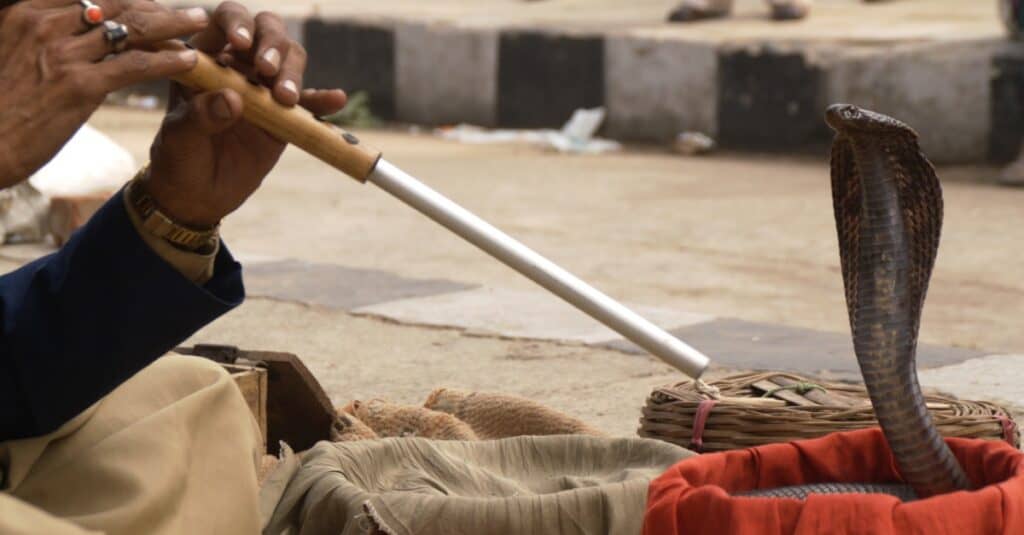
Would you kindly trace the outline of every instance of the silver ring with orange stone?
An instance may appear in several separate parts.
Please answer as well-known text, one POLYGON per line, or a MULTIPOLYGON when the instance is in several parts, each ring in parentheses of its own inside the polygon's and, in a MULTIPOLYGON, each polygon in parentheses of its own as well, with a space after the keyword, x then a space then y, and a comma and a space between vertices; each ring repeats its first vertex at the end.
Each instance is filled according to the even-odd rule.
POLYGON ((95 27, 101 24, 105 21, 105 16, 102 7, 89 0, 79 0, 79 4, 83 7, 82 19, 85 24, 90 27, 95 27))

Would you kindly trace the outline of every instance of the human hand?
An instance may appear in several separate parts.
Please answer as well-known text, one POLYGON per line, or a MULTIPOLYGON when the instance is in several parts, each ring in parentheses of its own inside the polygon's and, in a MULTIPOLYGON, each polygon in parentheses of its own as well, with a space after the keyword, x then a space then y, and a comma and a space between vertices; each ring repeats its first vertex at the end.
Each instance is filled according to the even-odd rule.
POLYGON ((102 8, 107 19, 125 24, 128 29, 127 50, 105 59, 112 51, 102 27, 91 27, 82 19, 83 7, 75 0, 26 0, 0 9, 0 187, 7 187, 26 179, 53 157, 104 100, 107 93, 138 83, 172 76, 187 71, 196 64, 194 51, 153 51, 152 44, 196 33, 207 27, 209 19, 203 10, 174 11, 147 0, 94 0, 102 8))
MULTIPOLYGON (((197 229, 212 228, 224 217, 238 208, 258 187, 277 162, 286 145, 263 130, 241 119, 244 106, 240 95, 231 89, 197 94, 177 85, 173 90, 169 112, 151 150, 150 174, 140 183, 162 212, 180 224, 197 229)), ((306 65, 306 53, 303 47, 289 38, 282 18, 270 13, 261 13, 253 17, 244 6, 233 2, 225 2, 216 9, 209 27, 190 41, 191 46, 214 57, 222 64, 240 71, 250 79, 268 87, 277 101, 286 106, 301 105, 317 115, 328 115, 343 108, 347 98, 342 90, 303 90, 303 75, 306 65)))

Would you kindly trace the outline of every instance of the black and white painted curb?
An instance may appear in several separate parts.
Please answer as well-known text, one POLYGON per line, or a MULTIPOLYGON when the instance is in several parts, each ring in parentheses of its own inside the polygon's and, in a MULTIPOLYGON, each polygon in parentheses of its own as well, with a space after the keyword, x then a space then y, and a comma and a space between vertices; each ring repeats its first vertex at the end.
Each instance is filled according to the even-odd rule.
POLYGON ((828 144, 830 133, 822 120, 823 109, 832 102, 849 102, 897 116, 918 129, 924 149, 936 162, 1004 162, 1016 157, 1024 131, 1024 54, 1011 44, 995 40, 862 45, 827 43, 723 43, 686 41, 651 32, 593 34, 542 29, 467 28, 454 25, 349 18, 292 21, 311 55, 308 84, 368 92, 374 112, 385 119, 432 125, 468 123, 491 127, 531 128, 560 126, 576 108, 604 106, 608 112, 604 135, 623 140, 665 141, 684 131, 699 131, 715 137, 724 149, 755 151, 820 151, 828 144))
MULTIPOLYGON (((488 127, 533 128, 562 126, 575 109, 604 106, 608 114, 602 135, 625 141, 666 142, 682 132, 697 131, 714 137, 723 149, 742 151, 823 153, 832 137, 821 116, 829 103, 848 102, 898 117, 918 130, 924 151, 937 163, 1006 163, 1018 157, 1024 137, 1024 45, 996 39, 882 43, 783 41, 722 42, 687 40, 654 28, 595 33, 547 28, 496 28, 384 19, 296 17, 286 20, 290 33, 310 51, 307 85, 367 92, 373 112, 382 119, 426 125, 473 124, 488 127)), ((166 95, 162 85, 151 85, 133 91, 166 95)))

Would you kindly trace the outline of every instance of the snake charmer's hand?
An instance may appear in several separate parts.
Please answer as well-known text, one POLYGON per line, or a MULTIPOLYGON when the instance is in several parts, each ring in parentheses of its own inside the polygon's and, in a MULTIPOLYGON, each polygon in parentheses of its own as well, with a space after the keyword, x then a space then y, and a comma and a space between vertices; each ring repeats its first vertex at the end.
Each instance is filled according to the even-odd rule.
MULTIPOLYGON (((173 90, 169 112, 151 150, 151 166, 149 174, 141 183, 161 211, 180 224, 197 229, 213 227, 225 216, 237 209, 257 188, 277 162, 285 147, 283 143, 261 129, 242 120, 243 103, 239 94, 231 89, 197 94, 177 85, 173 90)), ((285 106, 301 105, 319 116, 333 113, 345 106, 346 96, 342 90, 303 90, 303 75, 306 64, 306 53, 303 47, 288 37, 282 18, 270 13, 261 13, 253 17, 244 6, 233 2, 225 2, 216 9, 209 27, 190 41, 191 46, 215 57, 222 64, 236 69, 254 81, 270 88, 275 99, 285 106)))
POLYGON ((0 187, 6 187, 26 179, 54 156, 103 101, 108 93, 137 83, 171 76, 189 70, 196 62, 194 52, 151 51, 148 47, 154 43, 199 32, 208 25, 208 18, 202 10, 173 11, 148 0, 94 0, 107 19, 124 24, 128 29, 127 50, 107 58, 114 49, 103 26, 93 24, 83 16, 84 8, 77 0, 27 0, 15 3, 0 1, 0 187))

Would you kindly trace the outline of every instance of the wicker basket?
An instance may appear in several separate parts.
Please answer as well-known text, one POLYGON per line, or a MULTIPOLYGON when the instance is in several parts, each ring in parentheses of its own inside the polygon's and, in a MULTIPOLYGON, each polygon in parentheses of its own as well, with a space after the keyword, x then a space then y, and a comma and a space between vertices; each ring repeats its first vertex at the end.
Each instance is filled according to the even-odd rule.
MULTIPOLYGON (((701 452, 721 451, 819 437, 833 432, 854 430, 877 425, 865 388, 860 384, 828 382, 778 372, 755 372, 731 376, 709 383, 689 381, 655 390, 648 399, 640 421, 639 436, 659 439, 701 452)), ((927 395, 926 399, 936 425, 944 436, 1005 440, 1019 449, 1019 434, 1009 411, 992 403, 960 400, 939 395, 927 395)))

